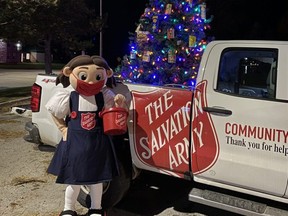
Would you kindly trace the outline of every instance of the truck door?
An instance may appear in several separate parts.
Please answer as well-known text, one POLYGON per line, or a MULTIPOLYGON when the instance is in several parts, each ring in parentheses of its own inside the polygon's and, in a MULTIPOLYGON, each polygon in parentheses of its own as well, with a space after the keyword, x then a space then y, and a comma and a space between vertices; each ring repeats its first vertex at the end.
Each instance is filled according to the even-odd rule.
POLYGON ((278 97, 277 91, 282 83, 279 79, 287 79, 277 72, 282 56, 277 47, 263 48, 259 44, 251 49, 251 44, 227 49, 224 45, 219 44, 213 47, 207 59, 203 76, 202 81, 198 85, 195 92, 193 122, 195 147, 212 144, 203 142, 199 136, 200 131, 202 137, 207 137, 215 143, 216 149, 214 162, 207 167, 203 166, 207 155, 196 153, 193 172, 197 178, 230 185, 283 197, 287 185, 288 149, 288 101, 278 97), (200 124, 204 118, 210 118, 210 125, 206 124, 200 129, 200 124))

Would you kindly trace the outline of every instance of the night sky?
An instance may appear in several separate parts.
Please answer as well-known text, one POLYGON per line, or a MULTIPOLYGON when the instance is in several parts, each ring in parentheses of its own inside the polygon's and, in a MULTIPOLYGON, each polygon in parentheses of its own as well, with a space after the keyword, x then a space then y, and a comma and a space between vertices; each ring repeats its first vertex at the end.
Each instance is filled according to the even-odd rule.
POLYGON ((103 14, 108 13, 108 23, 106 28, 103 33, 103 57, 109 62, 111 67, 114 67, 118 65, 117 58, 118 57, 122 58, 125 54, 129 54, 129 32, 135 32, 137 22, 139 21, 140 17, 144 12, 145 6, 150 0, 123 0, 119 1, 111 0, 103 0, 103 14))
MULTIPOLYGON (((272 1, 262 0, 206 0, 207 6, 207 19, 213 14, 213 20, 210 24, 212 29, 206 34, 212 36, 219 40, 224 39, 253 39, 276 40, 288 40, 288 0, 276 0, 272 1)), ((107 27, 103 33, 103 57, 107 59, 111 67, 117 66, 117 56, 122 58, 125 54, 129 54, 129 36, 128 32, 134 32, 137 26, 136 25, 144 11, 145 5, 149 3, 149 0, 123 0, 119 1, 111 0, 103 0, 103 14, 108 13, 108 20, 107 27)))

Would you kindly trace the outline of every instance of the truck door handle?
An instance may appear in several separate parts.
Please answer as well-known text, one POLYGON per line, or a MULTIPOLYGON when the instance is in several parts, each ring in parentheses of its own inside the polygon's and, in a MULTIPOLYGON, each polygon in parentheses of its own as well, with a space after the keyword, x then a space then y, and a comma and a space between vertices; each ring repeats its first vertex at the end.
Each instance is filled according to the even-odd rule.
POLYGON ((209 112, 209 113, 217 115, 224 116, 232 115, 232 111, 230 110, 225 109, 220 107, 203 107, 203 109, 205 112, 209 112))

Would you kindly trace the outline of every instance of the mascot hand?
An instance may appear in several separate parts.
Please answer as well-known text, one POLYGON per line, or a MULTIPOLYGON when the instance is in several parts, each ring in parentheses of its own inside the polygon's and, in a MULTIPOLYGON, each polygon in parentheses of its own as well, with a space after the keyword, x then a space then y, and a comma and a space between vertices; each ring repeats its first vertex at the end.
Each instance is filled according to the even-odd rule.
POLYGON ((61 132, 63 137, 63 141, 66 141, 67 137, 67 127, 65 122, 64 119, 60 119, 53 115, 52 114, 52 118, 58 128, 61 132))
POLYGON ((116 107, 127 108, 126 105, 126 100, 125 96, 124 96, 121 94, 117 94, 114 99, 115 105, 116 107))
POLYGON ((67 129, 69 128, 65 127, 61 130, 61 131, 63 139, 63 141, 66 141, 67 139, 67 129))

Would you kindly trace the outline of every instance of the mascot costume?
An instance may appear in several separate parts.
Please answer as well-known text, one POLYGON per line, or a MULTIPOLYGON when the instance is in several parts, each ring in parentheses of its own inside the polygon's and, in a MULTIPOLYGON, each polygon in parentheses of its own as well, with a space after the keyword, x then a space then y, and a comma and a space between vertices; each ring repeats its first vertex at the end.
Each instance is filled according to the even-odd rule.
POLYGON ((113 76, 113 72, 103 57, 97 56, 80 55, 74 58, 63 68, 62 74, 69 79, 70 85, 56 92, 46 105, 47 110, 50 112, 55 123, 61 132, 63 137, 58 146, 48 168, 48 172, 57 175, 56 183, 65 184, 67 185, 65 192, 65 204, 60 216, 77 216, 75 206, 81 185, 86 185, 90 188, 91 206, 88 211, 87 216, 102 216, 106 214, 101 205, 103 186, 103 182, 111 181, 113 177, 119 175, 117 160, 114 147, 112 143, 111 138, 103 133, 103 123, 99 115, 102 110, 114 107, 126 108, 124 95, 118 94, 116 95, 105 86, 107 79, 113 76))

